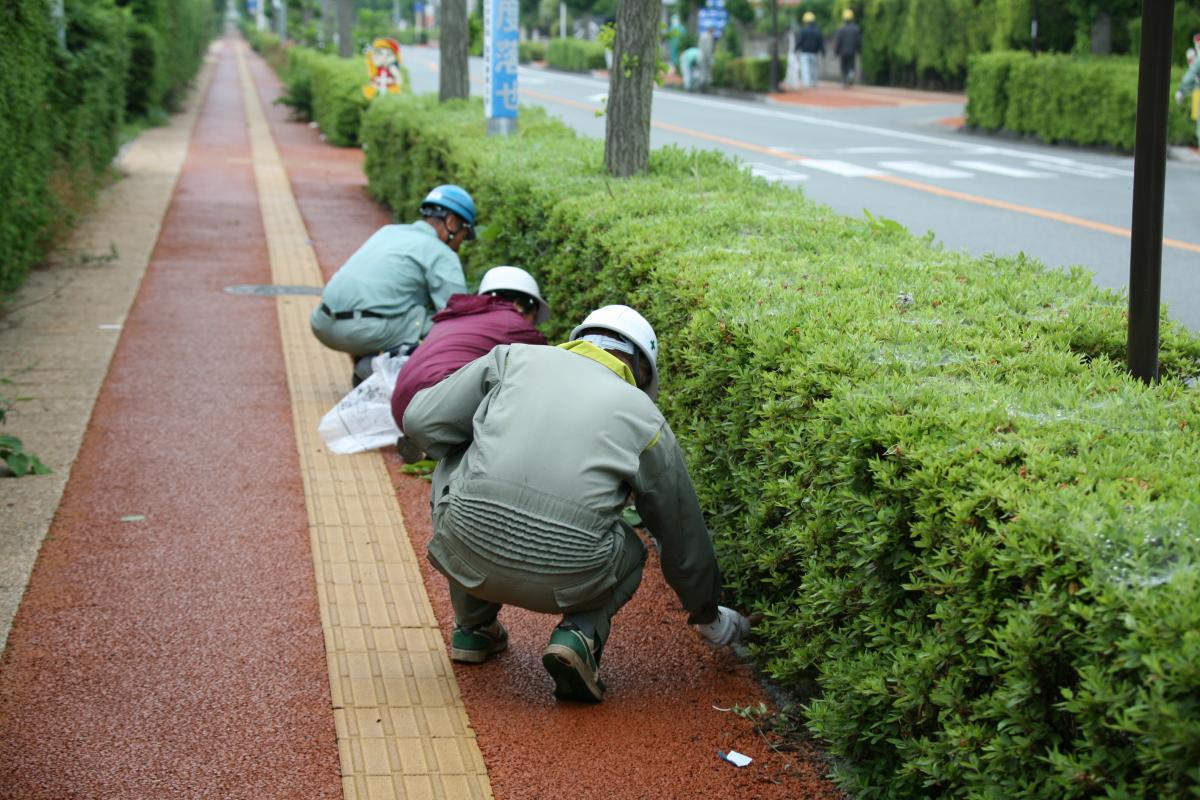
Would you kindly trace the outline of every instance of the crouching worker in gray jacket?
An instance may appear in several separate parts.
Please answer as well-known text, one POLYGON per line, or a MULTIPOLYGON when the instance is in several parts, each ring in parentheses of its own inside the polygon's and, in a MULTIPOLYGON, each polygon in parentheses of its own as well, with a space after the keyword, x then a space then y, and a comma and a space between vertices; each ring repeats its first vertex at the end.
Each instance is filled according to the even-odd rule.
POLYGON ((507 633, 496 617, 504 603, 562 617, 541 658, 560 699, 600 702, 605 691, 597 669, 613 615, 633 596, 640 582, 647 549, 620 515, 631 489, 642 518, 661 547, 662 572, 701 634, 716 646, 736 643, 749 633, 749 622, 734 610, 717 605, 722 582, 711 542, 682 454, 669 425, 654 403, 658 391, 657 340, 649 323, 632 308, 616 305, 594 310, 573 333, 570 342, 559 346, 501 345, 415 397, 402 418, 405 434, 438 461, 432 484, 434 534, 427 553, 433 565, 447 577, 456 619, 451 649, 452 660, 477 664, 507 647, 507 633))

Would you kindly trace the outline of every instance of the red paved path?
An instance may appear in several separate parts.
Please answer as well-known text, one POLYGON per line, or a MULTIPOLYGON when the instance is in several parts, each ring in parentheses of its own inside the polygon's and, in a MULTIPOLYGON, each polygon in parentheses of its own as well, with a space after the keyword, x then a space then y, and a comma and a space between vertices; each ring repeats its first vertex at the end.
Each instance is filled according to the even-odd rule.
POLYGON ((225 285, 271 283, 235 64, 227 55, 217 67, 159 242, 125 327, 61 504, 17 615, 0 675, 0 796, 7 798, 315 798, 341 796, 338 759, 295 440, 273 301, 225 294, 225 285))

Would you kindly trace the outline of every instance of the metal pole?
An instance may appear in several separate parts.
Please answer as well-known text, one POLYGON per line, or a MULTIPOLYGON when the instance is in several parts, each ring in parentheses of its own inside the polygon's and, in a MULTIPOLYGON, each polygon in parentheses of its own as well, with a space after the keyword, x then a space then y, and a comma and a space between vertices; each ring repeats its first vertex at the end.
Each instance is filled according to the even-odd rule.
POLYGON ((1167 138, 1174 3, 1161 0, 1143 0, 1142 26, 1136 127, 1129 293, 1129 318, 1127 348, 1129 369, 1133 376, 1148 383, 1158 379, 1159 317, 1161 290, 1161 267, 1167 138))
POLYGON ((771 5, 771 24, 772 36, 770 52, 769 77, 769 93, 777 92, 779 81, 778 66, 778 42, 779 38, 778 23, 778 0, 772 0, 771 5))
POLYGON ((1037 0, 1032 0, 1031 5, 1031 52, 1036 54, 1038 50, 1038 5, 1037 0))
POLYGON ((560 38, 567 38, 567 7, 565 2, 560 2, 559 11, 559 32, 560 38))

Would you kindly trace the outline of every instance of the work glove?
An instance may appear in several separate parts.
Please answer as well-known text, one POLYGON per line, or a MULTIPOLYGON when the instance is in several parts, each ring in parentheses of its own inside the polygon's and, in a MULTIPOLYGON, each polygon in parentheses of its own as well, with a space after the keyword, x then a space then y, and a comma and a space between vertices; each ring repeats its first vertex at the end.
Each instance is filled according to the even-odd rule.
POLYGON ((723 606, 718 606, 717 615, 713 622, 696 626, 700 634, 714 647, 720 647, 737 644, 744 640, 750 634, 750 623, 747 618, 734 610, 723 606))

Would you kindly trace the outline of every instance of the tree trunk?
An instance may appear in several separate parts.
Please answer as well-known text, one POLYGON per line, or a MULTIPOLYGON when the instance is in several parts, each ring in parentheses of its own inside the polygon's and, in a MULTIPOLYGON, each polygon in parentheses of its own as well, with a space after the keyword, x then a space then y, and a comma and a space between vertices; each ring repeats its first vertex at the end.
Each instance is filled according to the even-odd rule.
POLYGON ((353 29, 354 13, 353 0, 337 0, 338 36, 338 54, 343 58, 348 58, 354 55, 354 48, 353 29))
POLYGON ((466 6, 466 0, 442 0, 441 5, 439 43, 440 48, 439 97, 440 102, 469 96, 468 53, 469 43, 469 33, 466 6))
POLYGON ((335 40, 334 31, 335 33, 336 15, 334 0, 321 0, 321 45, 328 48, 335 40))
POLYGON ((648 167, 652 98, 657 66, 658 46, 658 19, 661 5, 657 0, 618 0, 613 65, 610 71, 610 88, 607 103, 605 149, 605 166, 616 178, 645 173, 648 167))
POLYGON ((1103 55, 1109 55, 1112 51, 1112 16, 1104 11, 1098 13, 1091 27, 1090 34, 1092 54, 1103 55))

